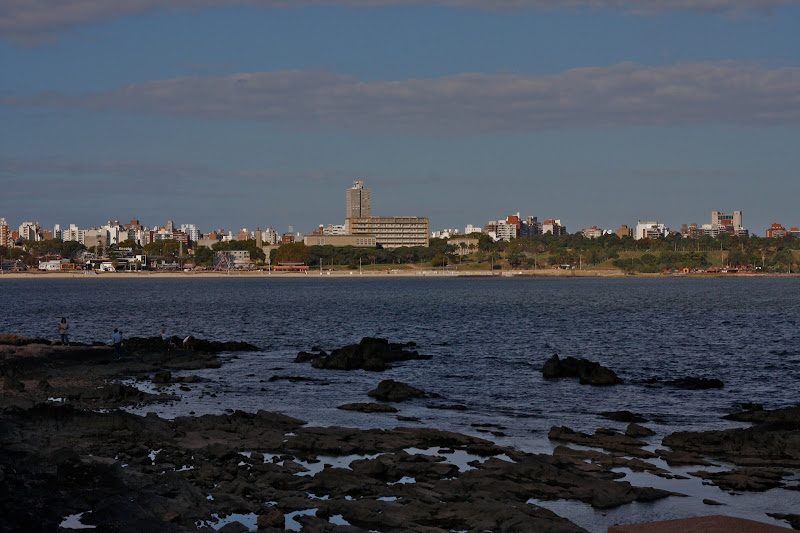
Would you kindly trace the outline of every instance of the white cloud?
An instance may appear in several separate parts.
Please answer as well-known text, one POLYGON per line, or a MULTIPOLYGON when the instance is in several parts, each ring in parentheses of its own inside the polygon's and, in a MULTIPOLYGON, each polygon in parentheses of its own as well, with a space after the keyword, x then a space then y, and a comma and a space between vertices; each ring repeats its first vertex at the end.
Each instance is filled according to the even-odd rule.
POLYGON ((494 10, 507 9, 575 10, 586 9, 613 9, 638 14, 650 14, 680 10, 707 12, 768 12, 779 6, 798 5, 800 0, 69 0, 3 0, 0 4, 0 37, 20 45, 35 45, 54 38, 54 33, 67 28, 94 23, 105 20, 159 10, 167 11, 244 6, 266 9, 323 6, 338 6, 360 8, 377 8, 399 6, 441 6, 445 7, 494 10))
POLYGON ((582 68, 551 75, 466 73, 439 78, 396 81, 365 81, 332 72, 289 71, 244 73, 221 77, 189 77, 139 83, 102 93, 73 97, 49 94, 0 98, 5 105, 36 105, 104 112, 108 111, 227 120, 258 120, 302 129, 326 127, 338 129, 398 132, 445 136, 487 133, 516 133, 542 130, 596 127, 719 125, 800 126, 800 68, 769 69, 755 64, 734 62, 705 62, 654 67, 625 63, 604 67, 582 68))

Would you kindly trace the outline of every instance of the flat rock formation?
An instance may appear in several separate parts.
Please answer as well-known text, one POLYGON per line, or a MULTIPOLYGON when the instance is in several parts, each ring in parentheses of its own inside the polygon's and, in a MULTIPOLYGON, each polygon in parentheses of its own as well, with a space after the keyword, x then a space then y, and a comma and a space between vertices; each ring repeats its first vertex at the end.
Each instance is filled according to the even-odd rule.
MULTIPOLYGON (((733 464, 740 468, 724 472, 709 473, 701 470, 695 474, 716 484, 723 488, 758 491, 776 487, 785 487, 784 478, 791 474, 787 469, 800 470, 800 406, 776 410, 757 410, 729 415, 724 418, 755 423, 753 427, 699 432, 674 432, 663 439, 663 444, 672 450, 668 452, 657 450, 671 464, 702 464, 703 457, 716 458, 733 464), (702 462, 692 462, 693 457, 702 462)), ((786 488, 800 489, 797 484, 786 488)))

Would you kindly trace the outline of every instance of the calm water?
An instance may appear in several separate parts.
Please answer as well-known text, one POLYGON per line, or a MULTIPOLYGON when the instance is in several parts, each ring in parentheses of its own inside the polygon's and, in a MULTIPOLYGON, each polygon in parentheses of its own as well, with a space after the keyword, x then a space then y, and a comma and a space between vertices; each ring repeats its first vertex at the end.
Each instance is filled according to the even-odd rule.
MULTIPOLYGON (((659 437, 679 429, 710 429, 734 427, 718 417, 737 409, 740 402, 759 402, 769 409, 796 405, 800 374, 799 279, 519 279, 464 278, 322 279, 311 275, 306 279, 150 279, 0 280, 0 331, 57 339, 59 318, 68 317, 73 341, 109 340, 114 326, 122 329, 126 336, 154 336, 164 327, 169 333, 222 340, 244 340, 262 347, 262 351, 233 358, 220 370, 193 372, 213 379, 174 404, 145 408, 170 417, 193 411, 198 414, 226 409, 264 409, 293 415, 315 424, 390 428, 401 424, 437 427, 482 436, 472 424, 493 423, 504 427, 494 441, 529 451, 550 451, 546 433, 553 424, 584 430, 625 426, 598 417, 599 412, 625 409, 644 414, 659 437), (402 363, 384 373, 319 371, 292 361, 298 351, 317 346, 327 350, 360 340, 364 336, 380 336, 395 341, 413 341, 434 359, 402 363), (347 413, 335 408, 342 403, 371 401, 366 395, 382 378, 403 381, 444 398, 399 404, 402 415, 420 418, 420 423, 399 423, 394 416, 347 413), (605 389, 579 385, 575 380, 543 381, 540 367, 553 353, 595 360, 615 370, 627 383, 605 389), (649 378, 673 378, 686 376, 715 377, 726 383, 723 390, 683 391, 642 383, 649 378), (271 376, 300 376, 318 379, 310 382, 267 381, 271 376), (457 404, 466 410, 440 409, 457 404)), ((592 530, 601 531, 609 523, 723 512, 769 521, 763 511, 796 512, 800 505, 798 492, 778 491, 738 497, 725 508, 708 509, 695 498, 632 506, 601 515, 580 504, 562 503, 550 508, 592 530)), ((731 496, 693 481, 670 489, 725 501, 731 496)), ((653 485, 664 481, 629 477, 632 483, 653 485)))

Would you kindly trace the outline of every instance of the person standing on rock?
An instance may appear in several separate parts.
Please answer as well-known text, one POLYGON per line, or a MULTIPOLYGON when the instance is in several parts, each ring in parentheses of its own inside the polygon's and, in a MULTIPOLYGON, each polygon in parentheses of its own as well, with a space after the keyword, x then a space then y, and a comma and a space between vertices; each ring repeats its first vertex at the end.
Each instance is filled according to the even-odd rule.
POLYGON ((122 332, 115 328, 114 330, 114 334, 112 337, 112 343, 114 348, 116 359, 121 359, 120 349, 122 344, 123 337, 122 336, 122 332))
POLYGON ((62 345, 69 346, 69 337, 68 333, 69 327, 67 323, 66 318, 62 317, 59 326, 59 332, 61 340, 62 345))

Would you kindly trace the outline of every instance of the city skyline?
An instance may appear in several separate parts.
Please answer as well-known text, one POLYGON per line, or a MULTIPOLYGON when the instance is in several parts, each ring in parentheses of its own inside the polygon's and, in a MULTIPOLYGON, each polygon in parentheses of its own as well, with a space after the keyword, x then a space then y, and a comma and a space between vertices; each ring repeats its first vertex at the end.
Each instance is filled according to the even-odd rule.
POLYGON ((750 231, 760 236, 773 222, 797 226, 800 158, 800 53, 800 7, 796 1, 758 0, 614 2, 523 0, 500 4, 480 0, 382 3, 351 0, 294 3, 292 9, 270 0, 243 3, 203 2, 130 2, 98 8, 96 3, 78 0, 68 9, 37 0, 10 3, 0 16, 0 54, 5 72, 0 98, 0 215, 8 220, 92 226, 124 216, 162 225, 167 219, 234 230, 268 224, 285 231, 290 225, 309 233, 316 225, 342 223, 341 191, 360 179, 373 189, 372 214, 429 217, 431 230, 476 225, 514 213, 563 219, 571 232, 593 226, 611 229, 640 220, 657 220, 676 230, 683 223, 706 223, 710 210, 743 211, 750 231))

